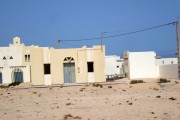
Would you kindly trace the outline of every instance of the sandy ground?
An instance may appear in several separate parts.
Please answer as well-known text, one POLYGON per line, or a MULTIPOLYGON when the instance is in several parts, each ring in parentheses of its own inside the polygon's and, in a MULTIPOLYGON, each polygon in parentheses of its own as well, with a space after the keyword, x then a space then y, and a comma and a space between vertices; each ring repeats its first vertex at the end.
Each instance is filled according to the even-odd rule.
POLYGON ((176 83, 172 81, 173 85, 167 86, 162 88, 156 83, 147 83, 133 84, 135 85, 116 83, 111 84, 109 83, 103 84, 103 88, 99 87, 94 87, 91 85, 60 87, 61 86, 42 88, 38 88, 31 87, 29 88, 23 87, 23 85, 6 89, 0 89, 0 119, 3 120, 68 120, 72 119, 93 120, 155 120, 153 119, 162 120, 180 120, 180 82, 176 83), (176 100, 168 99, 172 97, 176 100))

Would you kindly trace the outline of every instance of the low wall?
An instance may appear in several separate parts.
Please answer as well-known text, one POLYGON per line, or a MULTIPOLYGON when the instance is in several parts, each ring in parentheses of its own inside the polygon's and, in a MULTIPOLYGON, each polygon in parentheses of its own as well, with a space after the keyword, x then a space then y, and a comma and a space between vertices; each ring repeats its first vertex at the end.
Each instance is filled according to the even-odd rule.
POLYGON ((178 79, 178 65, 177 64, 173 64, 171 65, 165 65, 159 66, 159 77, 162 78, 171 78, 178 79))

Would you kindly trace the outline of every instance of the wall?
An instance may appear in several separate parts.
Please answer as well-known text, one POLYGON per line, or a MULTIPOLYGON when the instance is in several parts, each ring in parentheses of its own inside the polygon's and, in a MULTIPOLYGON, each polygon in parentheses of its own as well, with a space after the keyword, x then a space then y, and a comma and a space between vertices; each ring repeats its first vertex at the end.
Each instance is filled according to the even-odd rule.
POLYGON ((163 65, 159 66, 159 77, 162 78, 171 78, 178 79, 178 64, 174 64, 170 65, 163 65))
POLYGON ((16 67, 5 67, 0 69, 0 70, 2 73, 2 78, 3 82, 2 83, 4 84, 8 84, 13 82, 12 73, 13 75, 13 70, 16 68, 20 68, 23 72, 23 82, 30 82, 30 66, 20 66, 16 67))
POLYGON ((156 59, 156 65, 164 65, 177 64, 178 62, 177 63, 177 58, 163 58, 159 59, 156 59))
POLYGON ((18 46, 13 46, 9 47, 0 47, 0 67, 4 67, 15 66, 21 66, 22 64, 22 55, 21 57, 22 53, 22 47, 18 46), (4 56, 6 59, 7 60, 3 60, 4 56), (11 56, 13 59, 10 59, 11 56))
POLYGON ((31 66, 32 64, 31 69, 31 74, 32 84, 35 85, 44 85, 44 72, 43 59, 44 61, 43 56, 43 49, 41 48, 35 48, 37 49, 32 49, 31 52, 31 66))
POLYGON ((159 77, 158 72, 158 70, 156 66, 155 65, 155 56, 156 56, 155 52, 129 52, 128 56, 128 60, 129 74, 129 78, 132 79, 150 78, 157 78, 159 77))
POLYGON ((105 68, 106 72, 106 76, 109 75, 120 75, 120 69, 122 68, 122 64, 119 62, 117 61, 120 60, 120 56, 106 56, 105 60, 106 58, 106 67, 105 68))
POLYGON ((104 45, 101 52, 101 46, 95 46, 93 47, 94 51, 93 55, 94 61, 94 72, 95 82, 104 82, 106 81, 105 72, 105 49, 104 45))

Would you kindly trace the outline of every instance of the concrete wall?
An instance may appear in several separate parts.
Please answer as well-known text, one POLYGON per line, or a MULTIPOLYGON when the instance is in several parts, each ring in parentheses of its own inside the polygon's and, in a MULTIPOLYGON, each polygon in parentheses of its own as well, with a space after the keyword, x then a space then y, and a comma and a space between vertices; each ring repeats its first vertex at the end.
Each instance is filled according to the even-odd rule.
POLYGON ((158 78, 159 76, 157 66, 155 66, 155 56, 156 56, 155 52, 129 52, 128 57, 128 62, 129 74, 129 78, 132 79, 150 78, 158 78))
POLYGON ((170 65, 163 65, 159 66, 159 77, 162 78, 171 78, 178 79, 178 64, 174 64, 170 65))
POLYGON ((114 56, 116 55, 112 56, 106 56, 106 68, 105 66, 106 74, 106 78, 109 74, 109 76, 112 75, 120 75, 121 73, 121 71, 120 71, 122 67, 122 63, 118 61, 120 61, 120 56, 114 56))
POLYGON ((177 58, 162 58, 160 59, 156 59, 156 65, 166 65, 177 64, 178 63, 177 60, 178 62, 177 58))
POLYGON ((32 84, 35 85, 44 85, 44 72, 43 59, 44 61, 43 56, 43 49, 41 48, 35 48, 37 49, 32 49, 31 54, 31 61, 32 59, 31 64, 31 70, 32 78, 31 76, 32 82, 32 84))
MULTIPOLYGON (((70 61, 65 61, 63 60, 67 57, 72 57, 74 60, 69 62, 75 63, 75 75, 76 83, 80 83, 97 82, 104 82, 105 80, 105 53, 103 52, 101 52, 100 46, 95 46, 92 48, 86 48, 86 47, 75 49, 50 49, 51 73, 51 78, 52 84, 64 84, 64 68, 63 63, 70 63, 68 62, 70 61), (87 62, 94 62, 94 72, 92 73, 88 73, 87 70, 87 62)), ((106 50, 103 47, 104 51, 106 50)))
POLYGON ((102 49, 101 50, 101 46, 94 46, 93 48, 94 50, 94 55, 93 53, 94 58, 93 56, 94 60, 94 72, 95 82, 104 82, 106 81, 105 72, 105 49, 104 45, 102 49))
POLYGON ((18 46, 13 46, 11 47, 0 47, 0 67, 4 67, 15 66, 21 66, 22 64, 22 47, 18 46), (7 59, 2 59, 5 57, 7 59), (12 58, 12 59, 9 58, 13 57, 12 58))
POLYGON ((13 82, 13 77, 12 79, 13 74, 13 70, 16 68, 18 68, 22 70, 23 74, 23 82, 30 82, 30 73, 29 75, 30 71, 30 66, 23 66, 25 67, 20 66, 18 67, 8 67, 0 68, 0 70, 2 73, 2 84, 8 84, 13 82))

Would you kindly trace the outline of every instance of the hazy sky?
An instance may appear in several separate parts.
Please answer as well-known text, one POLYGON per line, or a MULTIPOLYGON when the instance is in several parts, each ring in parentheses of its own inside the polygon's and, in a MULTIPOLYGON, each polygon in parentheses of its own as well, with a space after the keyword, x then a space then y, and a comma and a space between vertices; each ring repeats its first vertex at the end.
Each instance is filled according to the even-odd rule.
MULTIPOLYGON (((180 14, 180 0, 0 0, 0 46, 8 46, 8 44, 12 42, 12 37, 19 36, 24 44, 27 45, 36 44, 34 45, 56 47, 57 40, 68 40, 89 38, 100 37, 101 32, 108 32, 103 36, 107 36, 129 32, 136 30, 155 26, 175 21, 180 14)), ((176 49, 175 25, 171 25, 164 27, 153 30, 148 31, 130 35, 112 38, 104 39, 102 43, 106 45, 106 55, 121 55, 122 58, 122 53, 128 50, 131 51, 156 51, 158 55, 165 57, 174 57, 176 49)), ((94 40, 96 41, 74 42, 61 42, 60 48, 82 47, 83 45, 87 45, 89 47, 100 44, 100 40, 94 40)))

